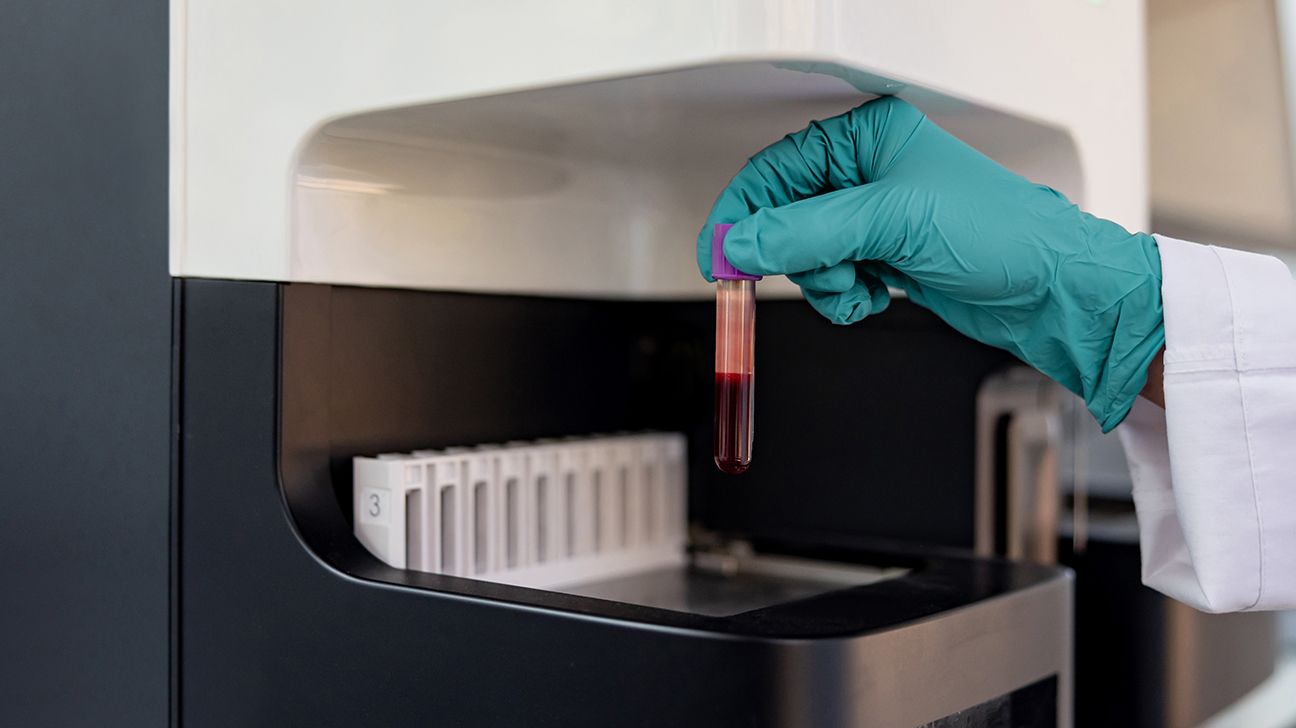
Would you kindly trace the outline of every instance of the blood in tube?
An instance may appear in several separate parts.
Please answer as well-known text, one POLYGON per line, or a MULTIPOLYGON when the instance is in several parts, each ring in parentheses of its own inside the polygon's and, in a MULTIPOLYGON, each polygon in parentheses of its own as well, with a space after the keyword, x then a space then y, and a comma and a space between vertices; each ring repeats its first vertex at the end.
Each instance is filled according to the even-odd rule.
POLYGON ((748 468, 750 463, 752 436, 752 424, 753 378, 749 375, 724 372, 717 372, 715 376, 714 459, 718 468, 727 474, 736 475, 744 473, 748 468))
POLYGON ((723 255, 723 239, 731 225, 716 225, 713 235, 712 248, 713 275, 716 279, 716 334, 714 434, 713 453, 715 463, 722 472, 735 475, 744 473, 750 465, 753 439, 755 282, 759 277, 746 274, 732 266, 723 255))

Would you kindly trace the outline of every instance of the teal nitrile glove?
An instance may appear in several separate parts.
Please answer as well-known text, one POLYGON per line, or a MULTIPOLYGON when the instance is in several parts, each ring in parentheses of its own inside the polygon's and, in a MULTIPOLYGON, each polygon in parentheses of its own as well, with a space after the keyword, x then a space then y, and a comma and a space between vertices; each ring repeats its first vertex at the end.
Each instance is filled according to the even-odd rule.
POLYGON ((1147 367, 1164 345, 1159 256, 1154 239, 1083 212, 1056 191, 1019 177, 950 135, 906 102, 887 96, 790 135, 755 155, 721 193, 698 239, 698 264, 709 281, 711 228, 715 223, 734 222, 725 240, 725 254, 741 271, 761 275, 787 274, 817 311, 837 324, 849 324, 882 310, 889 303, 888 285, 901 290, 967 336, 1008 351, 1081 396, 1105 432, 1121 423, 1145 383, 1147 367))

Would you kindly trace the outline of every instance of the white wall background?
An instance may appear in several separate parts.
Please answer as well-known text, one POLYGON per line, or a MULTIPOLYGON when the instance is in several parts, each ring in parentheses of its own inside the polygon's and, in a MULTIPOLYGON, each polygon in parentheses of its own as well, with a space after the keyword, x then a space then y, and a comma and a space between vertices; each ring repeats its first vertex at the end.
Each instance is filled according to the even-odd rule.
POLYGON ((1289 119, 1291 54, 1283 52, 1296 46, 1296 1, 1276 0, 1147 0, 1150 187, 1154 231, 1187 239, 1255 249, 1296 248, 1296 205, 1289 119))

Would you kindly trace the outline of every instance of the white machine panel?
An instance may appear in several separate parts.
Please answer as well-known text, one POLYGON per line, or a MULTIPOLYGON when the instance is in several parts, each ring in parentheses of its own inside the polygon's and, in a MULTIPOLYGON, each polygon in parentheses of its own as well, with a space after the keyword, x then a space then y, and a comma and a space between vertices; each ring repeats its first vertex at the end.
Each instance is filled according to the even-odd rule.
POLYGON ((877 94, 900 94, 989 155, 1130 227, 1146 226, 1144 103, 1142 3, 1119 0, 981 0, 835 0, 608 2, 604 0, 557 0, 545 3, 288 0, 270 3, 172 0, 172 274, 186 276, 630 298, 707 296, 693 265, 693 239, 716 192, 751 153, 815 118, 839 113, 877 94))

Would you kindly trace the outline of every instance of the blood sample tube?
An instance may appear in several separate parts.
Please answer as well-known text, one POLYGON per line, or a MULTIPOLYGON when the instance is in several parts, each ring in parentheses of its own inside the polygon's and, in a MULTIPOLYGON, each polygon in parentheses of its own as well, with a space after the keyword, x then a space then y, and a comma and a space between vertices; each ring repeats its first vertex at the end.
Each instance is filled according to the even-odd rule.
POLYGON ((713 229, 712 250, 712 273, 716 281, 716 350, 715 367, 714 460, 720 471, 736 475, 745 472, 750 464, 753 438, 755 282, 761 277, 746 274, 729 263, 723 252, 723 242, 731 224, 717 224, 713 229))

